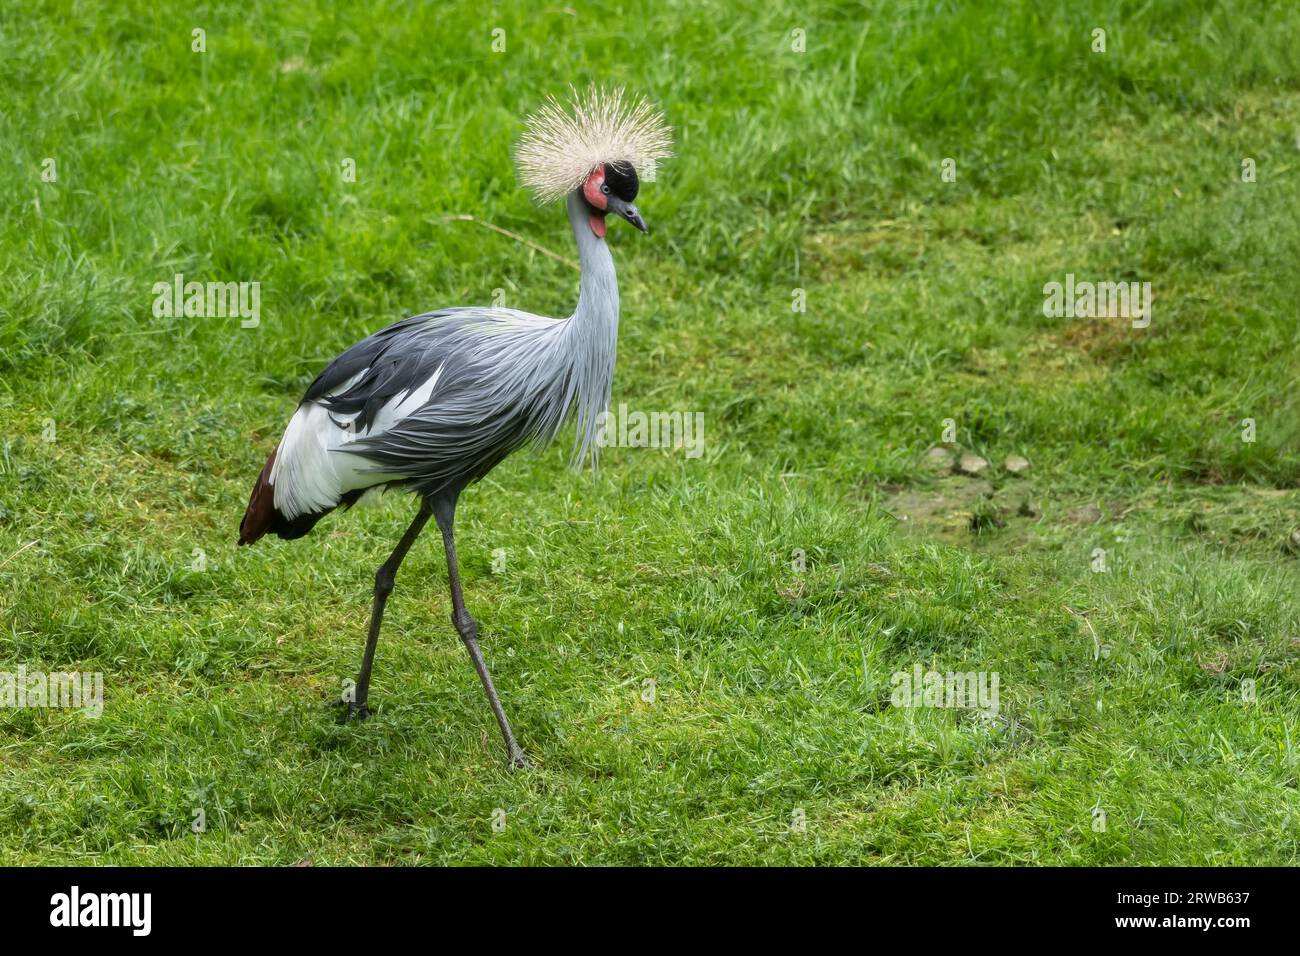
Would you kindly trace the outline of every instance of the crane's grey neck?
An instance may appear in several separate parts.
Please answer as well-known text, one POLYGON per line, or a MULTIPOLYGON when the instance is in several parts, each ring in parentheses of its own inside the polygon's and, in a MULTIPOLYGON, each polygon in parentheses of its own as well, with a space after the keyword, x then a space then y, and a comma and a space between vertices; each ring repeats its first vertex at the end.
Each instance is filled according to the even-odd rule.
POLYGON ((577 432, 573 463, 580 466, 589 455, 594 467, 598 462, 599 448, 596 437, 610 400, 615 362, 619 308, 617 281, 612 257, 605 239, 596 236, 590 228, 588 207, 577 190, 567 196, 567 211, 578 249, 581 272, 579 298, 574 314, 566 320, 563 337, 571 363, 566 391, 576 410, 577 432))
POLYGON ((588 207, 577 190, 568 196, 567 211, 578 248, 581 271, 580 292, 574 318, 580 319, 612 322, 616 329, 619 305, 617 283, 613 260, 606 240, 595 235, 590 228, 588 207))

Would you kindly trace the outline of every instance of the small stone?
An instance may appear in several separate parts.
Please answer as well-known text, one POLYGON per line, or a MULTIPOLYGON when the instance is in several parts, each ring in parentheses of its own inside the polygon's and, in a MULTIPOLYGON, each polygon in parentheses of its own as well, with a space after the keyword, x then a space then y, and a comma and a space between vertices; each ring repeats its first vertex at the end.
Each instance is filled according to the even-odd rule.
POLYGON ((977 455, 970 453, 963 453, 958 463, 957 469, 960 473, 972 476, 979 476, 986 472, 989 466, 988 461, 977 455))
POLYGON ((1300 554, 1300 528, 1291 532, 1287 540, 1287 546, 1290 551, 1294 553, 1300 554))
POLYGON ((1017 455, 1011 455, 1005 460, 1004 467, 1009 473, 1016 474, 1021 474, 1029 470, 1030 464, 1028 460, 1021 456, 1017 455))
POLYGON ((1068 517, 1071 522, 1078 524, 1094 524, 1102 520, 1103 515, 1099 507, 1094 504, 1090 504, 1073 509, 1069 512, 1068 517))
POLYGON ((926 451, 922 459, 922 464, 929 469, 936 471, 945 471, 951 469, 954 458, 953 453, 948 449, 941 446, 934 446, 926 451))

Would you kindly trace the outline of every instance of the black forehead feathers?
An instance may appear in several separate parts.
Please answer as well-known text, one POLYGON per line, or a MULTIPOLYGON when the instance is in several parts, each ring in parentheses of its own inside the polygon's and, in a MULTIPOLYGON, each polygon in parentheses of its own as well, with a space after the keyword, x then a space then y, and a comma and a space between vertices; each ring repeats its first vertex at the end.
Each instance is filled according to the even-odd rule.
POLYGON ((609 188, 610 192, 627 202, 635 200, 639 190, 639 181, 635 168, 629 163, 606 163, 605 168, 605 181, 609 188))

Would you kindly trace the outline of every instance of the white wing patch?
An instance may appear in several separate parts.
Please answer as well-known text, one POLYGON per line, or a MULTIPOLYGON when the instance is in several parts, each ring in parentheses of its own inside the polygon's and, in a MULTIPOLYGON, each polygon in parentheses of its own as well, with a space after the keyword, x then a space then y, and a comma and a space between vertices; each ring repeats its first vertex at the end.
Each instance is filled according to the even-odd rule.
MULTIPOLYGON (((383 434, 428 403, 442 372, 440 365, 428 380, 415 388, 396 396, 379 409, 369 428, 358 430, 351 427, 359 413, 333 416, 327 408, 313 402, 304 402, 292 416, 277 451, 270 475, 276 509, 288 519, 334 507, 346 492, 384 484, 402 476, 376 471, 377 462, 343 450, 357 439, 383 434)), ((368 369, 358 373, 329 395, 342 394, 364 375, 368 369)))
POLYGON ((365 437, 384 434, 399 422, 408 417, 428 402, 441 375, 442 365, 424 383, 389 401, 378 411, 370 428, 358 433, 357 437, 365 437))

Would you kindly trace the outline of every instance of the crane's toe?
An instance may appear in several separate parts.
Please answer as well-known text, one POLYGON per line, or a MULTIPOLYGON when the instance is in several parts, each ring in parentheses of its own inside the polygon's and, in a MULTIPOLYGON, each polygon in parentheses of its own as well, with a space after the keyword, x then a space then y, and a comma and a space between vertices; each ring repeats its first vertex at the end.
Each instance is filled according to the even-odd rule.
POLYGON ((339 723, 345 723, 364 720, 371 716, 366 702, 349 701, 345 698, 336 698, 328 701, 326 706, 330 709, 336 709, 339 714, 339 723))
POLYGON ((361 721, 366 719, 371 715, 367 705, 364 703, 349 702, 347 708, 345 719, 348 721, 361 721))
POLYGON ((533 764, 520 749, 515 749, 510 755, 508 766, 508 770, 512 772, 533 769, 533 764))

